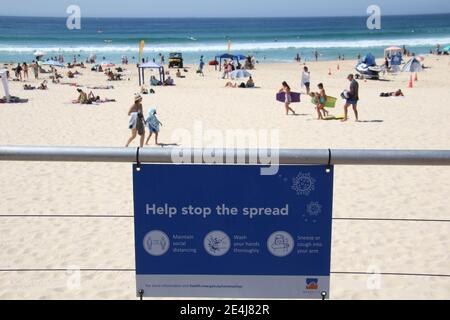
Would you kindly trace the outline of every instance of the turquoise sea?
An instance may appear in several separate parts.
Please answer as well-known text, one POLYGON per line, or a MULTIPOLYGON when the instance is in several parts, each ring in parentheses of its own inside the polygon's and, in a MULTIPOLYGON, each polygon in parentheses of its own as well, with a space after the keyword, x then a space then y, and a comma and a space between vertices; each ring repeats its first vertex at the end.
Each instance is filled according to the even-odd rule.
POLYGON ((388 16, 382 17, 382 30, 369 30, 366 26, 367 17, 292 18, 182 19, 150 19, 86 18, 81 20, 81 30, 67 30, 65 18, 0 17, 0 61, 7 62, 29 61, 33 59, 33 54, 37 49, 47 53, 47 57, 63 54, 67 60, 72 60, 74 54, 85 60, 89 54, 94 53, 113 62, 119 62, 122 56, 127 56, 130 62, 137 61, 139 40, 146 40, 144 58, 157 58, 159 53, 167 54, 174 51, 181 51, 188 62, 198 61, 200 55, 205 55, 207 60, 211 60, 216 55, 227 51, 227 44, 230 40, 232 53, 255 55, 260 62, 277 62, 292 61, 297 53, 309 61, 313 56, 313 52, 317 50, 322 60, 337 59, 338 55, 343 55, 347 58, 354 58, 359 54, 370 52, 381 57, 384 47, 393 45, 400 46, 406 45, 409 50, 418 54, 427 53, 438 44, 444 46, 450 44, 450 14, 440 15, 388 16))

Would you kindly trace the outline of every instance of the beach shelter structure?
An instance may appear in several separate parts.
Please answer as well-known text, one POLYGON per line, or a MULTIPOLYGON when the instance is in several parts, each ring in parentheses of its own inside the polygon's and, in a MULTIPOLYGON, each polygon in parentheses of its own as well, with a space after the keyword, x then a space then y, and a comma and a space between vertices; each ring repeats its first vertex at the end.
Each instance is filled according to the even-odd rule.
POLYGON ((7 70, 5 69, 1 69, 0 72, 0 79, 3 85, 3 87, 5 94, 6 100, 9 101, 10 96, 8 82, 7 74, 7 70))
POLYGON ((402 70, 404 72, 410 72, 414 73, 415 72, 419 72, 423 71, 423 68, 421 63, 417 58, 413 58, 407 63, 406 63, 402 70))
POLYGON ((160 80, 163 83, 165 80, 164 67, 154 62, 149 62, 138 65, 139 81, 139 86, 141 86, 146 83, 145 82, 145 69, 155 69, 158 71, 160 80))
POLYGON ((395 46, 393 47, 385 48, 384 53, 385 58, 389 56, 390 57, 391 57, 398 54, 402 55, 403 51, 403 49, 399 47, 395 47, 395 46))
MULTIPOLYGON (((222 60, 228 59, 229 60, 234 60, 237 62, 239 62, 241 60, 245 60, 246 58, 245 56, 240 54, 236 55, 225 53, 226 54, 218 55, 215 58, 216 61, 219 60, 219 64, 218 62, 219 67, 219 71, 221 71, 222 65, 222 60)), ((217 64, 215 67, 216 71, 217 69, 217 64)))

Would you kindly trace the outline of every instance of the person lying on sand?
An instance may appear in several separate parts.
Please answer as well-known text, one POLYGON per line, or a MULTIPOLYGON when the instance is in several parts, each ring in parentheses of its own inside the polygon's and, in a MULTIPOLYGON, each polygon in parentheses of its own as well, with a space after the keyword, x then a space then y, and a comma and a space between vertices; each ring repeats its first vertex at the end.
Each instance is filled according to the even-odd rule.
POLYGON ((225 87, 228 88, 237 88, 237 83, 234 83, 230 81, 226 83, 225 87))
POLYGON ((26 84, 23 86, 24 91, 25 90, 35 90, 36 88, 36 87, 26 84))
POLYGON ((106 99, 101 99, 100 96, 95 96, 93 92, 91 91, 88 95, 88 101, 91 103, 101 103, 112 102, 116 102, 116 100, 115 99, 111 99, 105 98, 106 99))
POLYGON ((380 97, 389 97, 396 96, 394 97, 404 96, 404 95, 401 89, 400 89, 395 92, 383 93, 380 94, 380 97))
POLYGON ((107 85, 103 86, 90 86, 86 88, 91 89, 97 90, 101 89, 103 90, 114 89, 114 86, 110 85, 107 85))

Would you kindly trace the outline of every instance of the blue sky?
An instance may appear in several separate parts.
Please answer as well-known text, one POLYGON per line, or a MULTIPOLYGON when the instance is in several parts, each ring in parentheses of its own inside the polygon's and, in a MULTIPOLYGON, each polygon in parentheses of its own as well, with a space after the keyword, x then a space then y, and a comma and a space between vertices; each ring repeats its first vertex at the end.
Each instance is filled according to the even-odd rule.
POLYGON ((150 0, 40 0, 36 1, 24 0, 2 0, 0 7, 0 15, 15 16, 66 16, 66 8, 71 4, 79 5, 82 11, 82 15, 86 17, 262 17, 305 16, 364 16, 368 6, 374 4, 380 6, 384 15, 399 14, 450 13, 450 0, 428 0, 424 1, 398 0, 324 0, 317 1, 311 0, 228 0, 224 1, 210 0, 162 0, 158 1, 150 0))

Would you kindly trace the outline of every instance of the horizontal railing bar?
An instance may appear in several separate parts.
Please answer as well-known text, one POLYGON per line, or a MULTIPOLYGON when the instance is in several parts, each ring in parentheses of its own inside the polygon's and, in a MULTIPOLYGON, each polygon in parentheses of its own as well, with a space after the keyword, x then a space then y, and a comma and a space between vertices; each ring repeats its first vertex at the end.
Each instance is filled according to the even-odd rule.
MULTIPOLYGON (((7 272, 65 272, 69 271, 90 272, 134 272, 137 270, 133 268, 83 268, 79 269, 69 268, 27 268, 10 268, 8 269, 0 269, 0 272, 4 273, 7 272)), ((384 272, 376 273, 372 272, 350 271, 331 271, 330 274, 339 275, 371 275, 394 276, 400 276, 423 277, 450 277, 450 274, 444 274, 422 273, 411 273, 389 272, 384 272)))
POLYGON ((251 149, 215 149, 151 148, 112 148, 88 147, 48 147, 26 146, 0 146, 0 161, 17 161, 82 162, 101 162, 134 163, 138 161, 142 163, 183 163, 181 159, 189 163, 213 163, 212 156, 219 163, 242 164, 259 164, 263 165, 278 164, 291 165, 295 164, 304 165, 371 165, 414 166, 450 166, 450 150, 368 150, 300 149, 263 150, 251 149))

